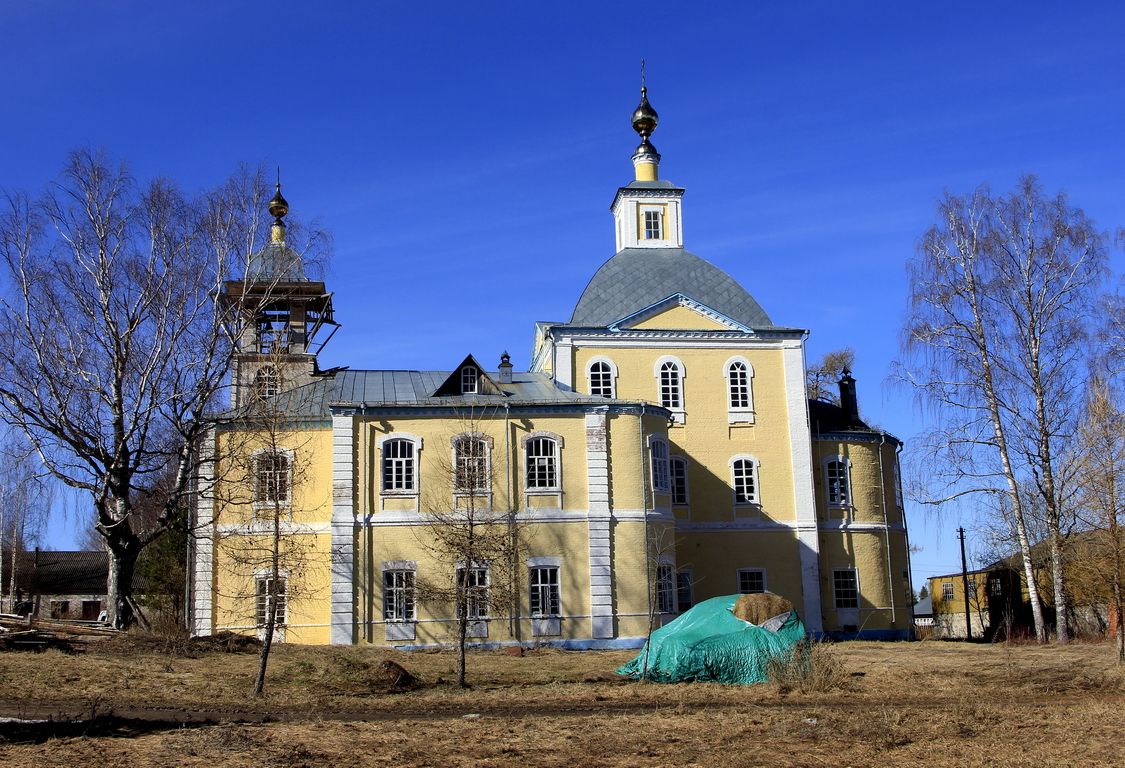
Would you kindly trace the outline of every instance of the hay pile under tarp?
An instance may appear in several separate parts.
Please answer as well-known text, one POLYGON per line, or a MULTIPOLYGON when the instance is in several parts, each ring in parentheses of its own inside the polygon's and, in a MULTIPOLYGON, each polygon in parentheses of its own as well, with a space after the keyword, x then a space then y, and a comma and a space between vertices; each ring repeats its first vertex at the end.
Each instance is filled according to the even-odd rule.
POLYGON ((793 604, 785 598, 769 592, 740 595, 736 601, 732 611, 735 617, 752 624, 761 626, 771 619, 778 617, 793 610, 793 604))
POLYGON ((739 684, 750 684, 767 681, 769 660, 785 657, 806 634, 804 626, 790 602, 771 593, 760 595, 734 595, 712 598, 697 605, 660 629, 653 632, 649 642, 637 657, 617 670, 618 674, 638 679, 644 677, 659 682, 706 681, 739 684), (734 611, 741 602, 740 613, 761 619, 756 624, 736 616, 734 611), (779 613, 762 618, 763 614, 778 606, 784 609, 779 613), (647 675, 642 673, 647 664, 647 675))

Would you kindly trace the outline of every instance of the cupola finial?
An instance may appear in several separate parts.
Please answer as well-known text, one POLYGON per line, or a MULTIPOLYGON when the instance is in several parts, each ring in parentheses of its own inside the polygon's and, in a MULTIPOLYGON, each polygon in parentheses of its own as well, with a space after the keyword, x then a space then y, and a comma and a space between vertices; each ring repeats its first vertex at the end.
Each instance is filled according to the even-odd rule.
POLYGON ((633 159, 637 181, 654 181, 658 178, 657 174, 660 155, 649 139, 658 124, 658 114, 648 101, 644 59, 641 59, 641 101, 633 113, 631 122, 633 128, 642 138, 641 143, 634 152, 633 159))
POLYGON ((277 178, 275 195, 271 199, 268 204, 268 209, 270 214, 275 217, 271 229, 271 242, 278 243, 283 243, 285 239, 285 225, 283 218, 289 212, 289 204, 283 196, 281 192, 280 175, 280 166, 277 167, 277 178))

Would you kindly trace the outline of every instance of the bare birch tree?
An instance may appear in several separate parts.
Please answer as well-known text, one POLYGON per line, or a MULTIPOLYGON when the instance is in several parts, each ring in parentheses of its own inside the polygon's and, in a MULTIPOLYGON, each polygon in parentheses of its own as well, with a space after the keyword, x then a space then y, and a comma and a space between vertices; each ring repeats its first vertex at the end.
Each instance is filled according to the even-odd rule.
MULTIPOLYGON (((0 596, 7 592, 7 612, 14 612, 16 606, 18 565, 21 554, 38 541, 45 528, 50 511, 53 489, 45 477, 32 448, 20 433, 9 433, 0 448, 0 555, 7 557, 10 577, 7 584, 0 584, 0 596)), ((0 610, 4 610, 4 602, 0 599, 0 610)))
POLYGON ((1048 199, 1034 177, 1027 176, 1008 196, 993 197, 983 186, 969 198, 946 197, 939 205, 941 223, 929 231, 911 268, 911 308, 907 319, 905 349, 918 363, 905 374, 934 409, 940 427, 931 434, 934 453, 950 471, 945 473, 951 495, 930 500, 938 502, 967 493, 1006 491, 1031 597, 1037 636, 1045 641, 1041 602, 1033 577, 1026 501, 1019 491, 1023 482, 1036 490, 1044 513, 1051 564, 1058 642, 1068 642, 1067 601, 1062 564, 1064 520, 1073 510, 1064 447, 1074 439, 1088 357, 1085 343, 1091 336, 1095 300, 1105 274, 1104 238, 1080 209, 1072 207, 1064 194, 1048 199))
POLYGON ((855 353, 849 346, 825 353, 821 359, 807 368, 806 373, 806 389, 808 398, 839 404, 839 392, 836 385, 843 371, 850 368, 854 365, 855 353))
POLYGON ((197 444, 207 426, 202 417, 218 401, 231 358, 238 309, 220 303, 222 282, 238 274, 259 242, 267 190, 262 173, 241 171, 217 189, 191 199, 166 180, 158 179, 143 185, 101 153, 80 150, 71 155, 59 181, 37 198, 10 192, 0 200, 0 265, 5 283, 0 305, 0 416, 27 436, 50 474, 66 485, 91 495, 97 528, 110 555, 109 615, 114 627, 128 627, 134 619, 128 598, 140 550, 162 533, 182 507, 198 472, 197 444), (135 525, 138 497, 153 498, 159 493, 161 511, 145 530, 135 525), (175 481, 159 489, 153 484, 169 464, 175 481))

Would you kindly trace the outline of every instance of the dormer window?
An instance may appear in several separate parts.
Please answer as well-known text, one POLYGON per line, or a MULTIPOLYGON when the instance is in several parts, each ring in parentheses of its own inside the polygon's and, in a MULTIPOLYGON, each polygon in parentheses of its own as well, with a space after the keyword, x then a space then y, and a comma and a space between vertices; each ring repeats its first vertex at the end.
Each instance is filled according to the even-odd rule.
POLYGON ((644 224, 644 239, 649 240, 660 240, 664 239, 662 221, 662 214, 660 210, 643 210, 644 224))
POLYGON ((461 390, 462 394, 476 394, 478 391, 478 373, 475 367, 471 366, 464 366, 461 370, 461 390))

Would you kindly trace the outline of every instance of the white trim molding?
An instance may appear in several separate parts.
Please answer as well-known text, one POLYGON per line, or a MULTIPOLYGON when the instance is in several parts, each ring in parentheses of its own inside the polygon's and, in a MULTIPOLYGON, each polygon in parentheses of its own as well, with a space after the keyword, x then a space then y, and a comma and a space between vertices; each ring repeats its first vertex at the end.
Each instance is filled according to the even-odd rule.
POLYGON ((354 643, 356 637, 354 552, 355 548, 355 461, 355 412, 347 410, 332 414, 333 463, 332 486, 331 589, 331 643, 335 645, 354 643))
POLYGON ((423 438, 414 434, 402 432, 389 432, 378 436, 376 440, 377 453, 375 466, 377 480, 375 484, 377 493, 380 498, 408 498, 420 496, 420 480, 421 454, 423 447, 423 438), (400 440, 412 444, 413 448, 413 457, 412 488, 408 490, 388 490, 384 488, 385 480, 384 476, 385 468, 384 447, 386 443, 400 440))
POLYGON ((191 597, 192 601, 192 634, 196 636, 212 635, 214 631, 214 548, 216 532, 214 525, 215 499, 213 493, 215 485, 215 428, 206 431, 201 442, 201 452, 195 504, 195 523, 197 534, 191 539, 194 562, 191 597))

